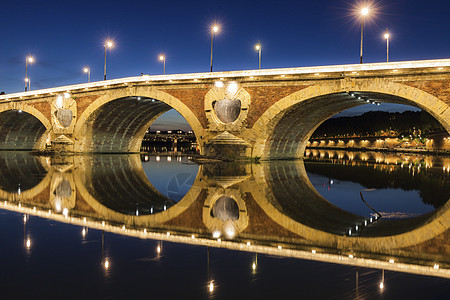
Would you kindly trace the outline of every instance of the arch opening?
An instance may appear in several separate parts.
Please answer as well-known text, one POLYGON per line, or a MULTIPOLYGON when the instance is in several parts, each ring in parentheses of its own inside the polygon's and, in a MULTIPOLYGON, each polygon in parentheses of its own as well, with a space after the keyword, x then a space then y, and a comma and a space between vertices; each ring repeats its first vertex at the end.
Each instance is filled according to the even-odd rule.
MULTIPOLYGON (((373 92, 339 92, 310 98, 299 102, 278 113, 268 124, 269 130, 268 137, 265 142, 263 157, 270 159, 290 159, 303 157, 304 152, 310 138, 317 128, 326 120, 342 111, 370 103, 377 106, 385 103, 404 104, 419 108, 426 111, 426 107, 420 107, 419 104, 405 98, 389 94, 373 92)), ((438 118, 435 111, 427 111, 439 122, 447 133, 450 128, 450 124, 449 120, 438 118)))
MULTIPOLYGON (((147 140, 145 136, 150 133, 149 129, 152 123, 163 114, 173 109, 173 107, 163 101, 158 100, 154 98, 141 96, 133 96, 115 99, 107 102, 99 107, 89 115, 83 125, 83 134, 80 138, 79 148, 82 152, 105 153, 133 153, 140 152, 142 143, 147 140)), ((191 129, 189 134, 194 135, 191 129)))
POLYGON ((0 113, 0 150, 32 150, 41 148, 41 144, 43 144, 45 136, 46 128, 38 118, 27 112, 17 109, 5 111, 0 113))
POLYGON ((166 112, 157 117, 147 130, 142 141, 141 148, 141 152, 154 153, 161 153, 173 155, 184 154, 192 154, 197 152, 198 146, 197 139, 190 125, 184 117, 179 112, 172 108, 166 112))

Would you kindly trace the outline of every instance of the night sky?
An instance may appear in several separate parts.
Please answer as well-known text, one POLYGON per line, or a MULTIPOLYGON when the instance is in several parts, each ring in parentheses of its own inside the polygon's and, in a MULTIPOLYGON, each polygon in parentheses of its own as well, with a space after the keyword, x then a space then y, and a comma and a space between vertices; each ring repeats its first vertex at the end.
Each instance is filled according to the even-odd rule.
MULTIPOLYGON (((217 21, 221 29, 214 39, 214 70, 219 71, 254 69, 258 67, 258 58, 254 46, 260 40, 262 45, 262 68, 294 67, 359 63, 360 19, 355 13, 358 1, 329 0, 311 1, 170 1, 95 1, 73 0, 57 1, 50 0, 42 1, 23 0, 19 1, 4 1, 1 6, 0 31, 2 35, 0 46, 0 90, 9 93, 24 91, 25 57, 31 53, 37 62, 29 66, 31 90, 87 82, 87 76, 83 72, 84 65, 91 67, 91 81, 101 80, 103 75, 104 41, 110 36, 115 42, 115 48, 107 54, 108 79, 149 74, 162 74, 163 67, 157 56, 162 52, 166 54, 166 74, 209 71, 210 47, 210 25, 217 21)), ((438 0, 384 0, 370 3, 371 13, 365 24, 364 45, 364 62, 381 62, 386 60, 386 43, 383 36, 387 26, 391 34, 390 47, 390 61, 398 61, 449 58, 450 1, 438 0)))

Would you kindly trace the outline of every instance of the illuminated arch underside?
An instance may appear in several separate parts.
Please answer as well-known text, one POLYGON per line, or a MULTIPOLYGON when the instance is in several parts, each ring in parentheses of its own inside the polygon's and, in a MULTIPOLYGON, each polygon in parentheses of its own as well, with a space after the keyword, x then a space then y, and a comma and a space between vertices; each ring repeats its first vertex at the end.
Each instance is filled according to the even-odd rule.
POLYGON ((45 126, 35 117, 27 112, 16 110, 11 110, 0 113, 0 150, 30 150, 38 148, 37 144, 42 137, 46 130, 45 126))

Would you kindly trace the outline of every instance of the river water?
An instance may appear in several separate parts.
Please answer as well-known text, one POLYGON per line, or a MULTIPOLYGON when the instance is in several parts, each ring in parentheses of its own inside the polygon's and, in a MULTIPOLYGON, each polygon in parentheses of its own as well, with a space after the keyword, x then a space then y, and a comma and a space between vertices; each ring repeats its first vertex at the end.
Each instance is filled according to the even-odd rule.
POLYGON ((49 299, 147 299, 152 297, 206 299, 295 299, 447 299, 450 289, 450 157, 323 150, 307 150, 304 160, 273 162, 262 162, 258 164, 208 163, 196 164, 186 155, 94 155, 59 157, 36 157, 24 152, 0 152, 0 263, 0 299, 42 298, 49 299))

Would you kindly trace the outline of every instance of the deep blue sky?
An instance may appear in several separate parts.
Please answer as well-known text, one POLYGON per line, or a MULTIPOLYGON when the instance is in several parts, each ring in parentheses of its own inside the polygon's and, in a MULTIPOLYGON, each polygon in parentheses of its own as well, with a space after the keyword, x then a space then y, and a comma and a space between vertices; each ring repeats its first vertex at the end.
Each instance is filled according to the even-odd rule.
MULTIPOLYGON (((257 54, 253 47, 259 39, 262 44, 262 68, 311 66, 334 64, 359 63, 360 22, 351 12, 357 1, 341 0, 299 1, 212 1, 114 1, 54 0, 39 1, 24 0, 20 1, 4 1, 1 6, 2 16, 0 20, 1 35, 0 52, 0 90, 9 93, 23 91, 26 54, 32 54, 37 60, 29 69, 32 89, 36 89, 85 82, 86 77, 82 70, 86 65, 91 67, 91 81, 101 80, 103 73, 103 42, 108 37, 112 37, 117 45, 108 56, 108 79, 147 74, 162 74, 162 65, 156 57, 162 52, 167 56, 166 73, 205 72, 209 71, 210 39, 210 25, 216 20, 221 26, 221 32, 214 39, 214 69, 218 71, 257 68, 257 54)), ((377 12, 365 25, 364 62, 380 62, 385 60, 385 40, 382 36, 387 26, 392 36, 390 44, 390 61, 450 58, 450 20, 448 16, 450 1, 438 0, 384 0, 372 4, 377 12)))

